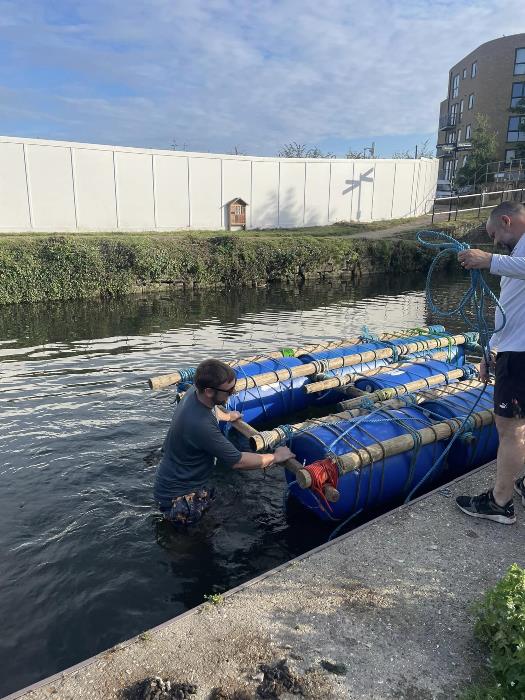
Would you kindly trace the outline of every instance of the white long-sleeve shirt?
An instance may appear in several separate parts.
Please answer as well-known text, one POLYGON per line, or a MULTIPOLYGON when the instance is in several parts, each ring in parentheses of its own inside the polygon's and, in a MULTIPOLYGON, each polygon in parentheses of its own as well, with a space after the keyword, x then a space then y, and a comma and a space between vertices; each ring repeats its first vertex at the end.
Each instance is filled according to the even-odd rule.
MULTIPOLYGON (((499 300, 506 317, 506 324, 500 331, 493 334, 489 343, 490 349, 496 352, 512 351, 517 352, 525 352, 525 231, 512 251, 510 255, 493 254, 490 269, 490 273, 501 276, 501 290, 499 300)), ((503 319, 500 309, 496 307, 495 320, 495 328, 502 326, 503 319)))

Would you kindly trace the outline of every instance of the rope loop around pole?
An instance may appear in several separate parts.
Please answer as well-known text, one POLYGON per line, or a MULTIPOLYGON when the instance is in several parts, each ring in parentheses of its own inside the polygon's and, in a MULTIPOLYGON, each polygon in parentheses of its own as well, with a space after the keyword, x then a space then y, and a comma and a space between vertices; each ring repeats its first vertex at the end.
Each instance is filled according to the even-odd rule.
POLYGON ((375 407, 375 403, 373 399, 365 396, 366 397, 362 397, 359 404, 360 408, 362 408, 366 410, 371 410, 375 407))
POLYGON ((364 343, 375 342, 381 341, 378 335, 374 333, 369 330, 368 326, 363 325, 361 329, 361 333, 359 337, 360 341, 364 343))
POLYGON ((470 379, 477 378, 478 374, 478 371, 475 366, 469 363, 465 363, 465 365, 461 368, 463 371, 463 375, 462 379, 470 379))
POLYGON ((192 367, 190 368, 185 368, 178 370, 180 377, 180 383, 185 383, 189 382, 193 383, 195 376, 196 371, 196 367, 192 367))

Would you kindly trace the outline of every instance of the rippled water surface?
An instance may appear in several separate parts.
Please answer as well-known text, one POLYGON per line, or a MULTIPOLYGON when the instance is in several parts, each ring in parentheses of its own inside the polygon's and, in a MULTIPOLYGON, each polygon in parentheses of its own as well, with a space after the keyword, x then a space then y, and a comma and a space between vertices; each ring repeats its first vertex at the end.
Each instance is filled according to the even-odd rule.
MULTIPOLYGON (((341 285, 156 295, 111 300, 0 307, 0 442, 1 446, 0 545, 2 560, 0 579, 0 696, 56 672, 202 602, 204 594, 226 590, 325 541, 330 531, 297 512, 283 512, 283 473, 274 469, 264 478, 260 473, 217 472, 219 497, 212 512, 190 536, 176 536, 156 517, 151 493, 155 461, 173 412, 173 391, 150 392, 146 378, 182 366, 190 366, 211 355, 226 359, 306 342, 356 335, 364 324, 376 332, 438 322, 426 312, 423 277, 397 279, 369 278, 356 290, 341 285)), ((435 299, 450 307, 467 282, 463 279, 441 278, 435 299)))

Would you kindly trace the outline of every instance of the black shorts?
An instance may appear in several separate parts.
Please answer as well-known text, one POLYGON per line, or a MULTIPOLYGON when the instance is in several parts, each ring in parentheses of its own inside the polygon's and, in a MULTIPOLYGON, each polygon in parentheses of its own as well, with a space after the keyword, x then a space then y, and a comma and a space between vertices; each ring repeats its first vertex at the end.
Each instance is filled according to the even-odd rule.
POLYGON ((494 413, 500 416, 511 418, 525 418, 525 352, 509 352, 498 353, 496 360, 494 397, 494 413))

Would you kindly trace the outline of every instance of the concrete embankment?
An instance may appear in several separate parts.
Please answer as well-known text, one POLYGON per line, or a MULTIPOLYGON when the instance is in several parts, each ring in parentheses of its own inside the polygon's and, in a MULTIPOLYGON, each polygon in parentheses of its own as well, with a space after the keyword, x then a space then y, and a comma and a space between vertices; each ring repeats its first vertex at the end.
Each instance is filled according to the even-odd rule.
POLYGON ((490 484, 494 474, 493 463, 457 481, 282 566, 225 595, 223 600, 206 604, 32 688, 9 697, 27 700, 76 699, 103 700, 138 696, 131 690, 147 676, 156 676, 195 686, 196 694, 184 695, 189 686, 182 686, 180 697, 245 699, 263 697, 292 698, 291 692, 315 699, 376 700, 399 698, 450 700, 480 672, 484 654, 474 640, 470 605, 498 580, 513 562, 524 565, 525 511, 516 503, 518 523, 511 527, 468 518, 455 507, 454 498, 457 494, 479 492, 490 484), (274 665, 285 658, 287 665, 274 665))

